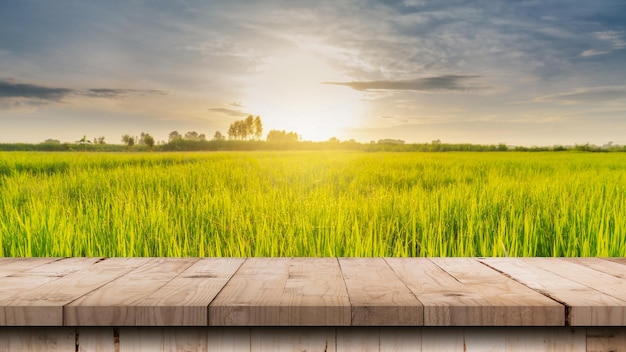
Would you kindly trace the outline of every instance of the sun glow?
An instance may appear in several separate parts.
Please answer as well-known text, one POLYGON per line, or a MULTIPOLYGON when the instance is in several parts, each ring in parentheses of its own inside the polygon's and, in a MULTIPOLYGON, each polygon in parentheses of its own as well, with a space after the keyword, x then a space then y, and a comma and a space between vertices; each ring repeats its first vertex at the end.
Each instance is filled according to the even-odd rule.
POLYGON ((334 136, 342 139, 342 128, 358 124, 363 111, 363 103, 359 93, 346 88, 325 84, 321 82, 346 79, 341 73, 313 54, 292 53, 269 59, 261 68, 258 74, 252 75, 247 82, 247 95, 244 101, 246 112, 262 116, 265 131, 276 129, 296 132, 305 140, 322 141, 334 136))

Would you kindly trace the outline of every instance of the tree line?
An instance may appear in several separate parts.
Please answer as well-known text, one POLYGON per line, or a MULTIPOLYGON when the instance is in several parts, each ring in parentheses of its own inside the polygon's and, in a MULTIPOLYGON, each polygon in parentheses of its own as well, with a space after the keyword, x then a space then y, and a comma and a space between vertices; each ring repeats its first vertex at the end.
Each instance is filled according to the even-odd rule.
POLYGON ((227 137, 219 131, 215 132, 212 139, 208 140, 205 134, 191 131, 182 134, 175 130, 169 133, 167 142, 161 141, 157 143, 154 137, 148 133, 142 132, 138 137, 127 134, 122 135, 121 140, 123 144, 107 144, 104 136, 96 137, 91 140, 85 135, 74 143, 63 143, 55 139, 47 139, 42 143, 36 144, 18 143, 0 144, 0 151, 15 151, 19 150, 30 151, 139 151, 168 151, 257 150, 330 150, 334 149, 357 150, 372 152, 386 151, 401 152, 437 152, 460 151, 511 151, 526 152, 549 151, 612 152, 626 152, 626 146, 613 145, 611 141, 602 147, 588 144, 569 146, 556 145, 552 147, 510 147, 503 143, 497 145, 463 144, 443 143, 438 139, 428 143, 406 144, 404 140, 394 139, 382 139, 368 143, 359 143, 354 140, 342 141, 335 137, 323 142, 302 141, 300 136, 294 132, 282 130, 270 130, 266 136, 266 141, 261 140, 263 133, 263 124, 260 116, 249 115, 244 119, 232 122, 228 130, 227 137))

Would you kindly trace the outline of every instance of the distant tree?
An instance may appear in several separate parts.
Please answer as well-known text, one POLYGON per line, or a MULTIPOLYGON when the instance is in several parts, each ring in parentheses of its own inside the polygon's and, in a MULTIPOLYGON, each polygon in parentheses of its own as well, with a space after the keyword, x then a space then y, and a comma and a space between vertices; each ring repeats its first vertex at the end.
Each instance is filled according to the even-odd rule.
POLYGON ((169 142, 171 142, 182 139, 182 137, 179 133, 178 131, 171 131, 169 135, 169 142))
POLYGON ((263 129, 262 120, 261 122, 260 116, 256 116, 254 119, 254 137, 255 135, 256 139, 260 139, 262 135, 263 129))
POLYGON ((271 130, 270 132, 269 130, 267 137, 267 141, 278 142, 296 142, 300 139, 299 135, 294 132, 287 132, 283 130, 271 130))
POLYGON ((206 135, 204 134, 199 134, 198 137, 198 141, 206 141, 206 135))
POLYGON ((234 123, 229 126, 228 134, 228 138, 231 139, 231 140, 236 138, 236 132, 235 123, 234 123))
POLYGON ((150 148, 154 147, 155 141, 154 139, 150 134, 142 132, 140 136, 139 143, 140 144, 148 146, 150 148))
MULTIPOLYGON (((405 142, 404 140, 396 139, 380 139, 379 141, 378 139, 378 144, 404 144, 405 142)), ((437 143, 432 143, 435 145, 440 145, 437 143)))
POLYGON ((105 137, 103 136, 101 136, 97 138, 97 144, 102 145, 106 144, 105 139, 105 137))
POLYGON ((230 126, 228 132, 228 138, 231 139, 242 140, 246 140, 251 138, 255 138, 259 139, 262 135, 263 129, 262 122, 259 116, 255 116, 249 115, 246 119, 233 122, 230 126))
POLYGON ((336 144, 340 143, 340 140, 339 139, 335 137, 331 137, 328 141, 330 143, 336 144))
POLYGON ((44 143, 49 144, 60 144, 62 143, 58 140, 54 139, 46 139, 44 142, 44 143))
POLYGON ((213 140, 218 140, 216 141, 222 140, 226 139, 225 138, 221 133, 220 131, 216 131, 213 137, 213 140))
POLYGON ((198 133, 195 131, 188 131, 190 132, 186 132, 184 138, 186 140, 193 141, 197 141, 198 139, 198 133))
POLYGON ((84 135, 81 139, 76 142, 81 145, 81 149, 84 151, 87 144, 91 144, 92 143, 91 141, 87 139, 86 135, 84 135))
POLYGON ((128 146, 128 147, 132 147, 135 143, 135 138, 127 134, 126 134, 122 136, 122 142, 128 146))

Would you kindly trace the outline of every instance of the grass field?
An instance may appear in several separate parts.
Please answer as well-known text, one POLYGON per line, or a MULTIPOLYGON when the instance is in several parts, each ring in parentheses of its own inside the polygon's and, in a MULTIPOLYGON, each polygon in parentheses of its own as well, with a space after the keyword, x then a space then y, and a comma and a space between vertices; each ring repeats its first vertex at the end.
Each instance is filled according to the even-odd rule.
POLYGON ((626 256, 626 159, 622 154, 560 153, 417 153, 311 152, 148 153, 144 154, 86 153, 17 153, 0 153, 0 256, 406 256, 626 256))

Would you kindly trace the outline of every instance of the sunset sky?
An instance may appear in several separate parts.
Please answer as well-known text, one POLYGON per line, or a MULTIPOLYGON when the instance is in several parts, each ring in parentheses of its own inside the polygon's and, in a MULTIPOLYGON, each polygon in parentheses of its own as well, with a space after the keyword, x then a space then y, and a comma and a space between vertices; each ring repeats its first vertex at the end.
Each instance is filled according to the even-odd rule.
POLYGON ((210 139, 217 130, 226 135, 229 124, 250 114, 261 116, 265 129, 296 131, 304 140, 353 139, 362 142, 394 137, 409 142, 506 143, 514 145, 595 144, 626 144, 626 4, 623 0, 511 1, 341 0, 320 1, 268 0, 223 1, 209 0, 119 0, 97 1, 75 0, 0 0, 0 142, 40 142, 50 138, 72 143, 85 135, 90 139, 105 135, 107 143, 121 143, 122 134, 151 133, 158 141, 166 140, 170 131, 205 133, 210 139))

